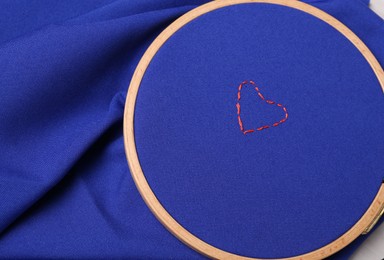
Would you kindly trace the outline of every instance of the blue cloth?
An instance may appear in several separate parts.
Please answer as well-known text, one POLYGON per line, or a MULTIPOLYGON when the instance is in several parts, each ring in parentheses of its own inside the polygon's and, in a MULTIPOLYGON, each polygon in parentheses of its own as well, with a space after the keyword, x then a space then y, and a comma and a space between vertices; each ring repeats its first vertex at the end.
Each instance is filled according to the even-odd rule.
POLYGON ((186 229, 210 244, 237 254, 262 258, 284 258, 307 253, 330 243, 350 229, 360 218, 375 197, 384 177, 383 151, 384 106, 382 89, 371 67, 358 50, 345 37, 323 21, 295 9, 269 4, 241 4, 217 10, 200 17, 177 32, 162 47, 151 62, 141 83, 135 111, 135 139, 139 158, 147 180, 161 203, 186 229), (238 129, 243 125, 244 129, 256 129, 265 125, 271 125, 285 118, 285 108, 290 118, 276 127, 245 135, 238 129), (272 106, 262 101, 262 97, 281 103, 285 107, 272 106), (239 93, 238 87, 241 81, 253 79, 257 85, 245 84, 239 93), (240 105, 242 124, 238 124, 236 104, 240 105))
MULTIPOLYGON (((207 1, 200 0, 167 1, 77 1, 67 0, 53 5, 47 1, 1 1, 0 6, 0 105, 0 258, 147 258, 198 259, 203 257, 185 246, 164 229, 147 208, 136 189, 129 173, 124 151, 122 132, 122 118, 127 87, 138 61, 152 40, 177 17, 207 1)), ((380 62, 384 64, 384 22, 367 8, 367 1, 307 1, 336 17, 354 31, 368 46, 380 62)), ((375 143, 375 134, 384 124, 374 108, 382 110, 382 99, 377 88, 373 87, 368 92, 359 93, 375 104, 370 108, 354 115, 371 125, 368 144, 375 143), (369 110, 373 113, 372 117, 363 117, 369 110), (371 123, 375 119, 379 120, 377 125, 371 123)), ((145 159, 145 146, 150 144, 156 135, 167 137, 162 132, 173 127, 163 125, 157 129, 150 129, 146 132, 138 131, 139 151, 145 171, 170 164, 165 160, 150 162, 150 152, 145 159)), ((143 85, 139 107, 143 121, 148 112, 144 110, 145 100, 156 94, 164 98, 160 88, 165 82, 152 82, 153 90, 149 89, 149 84, 143 85)), ((148 176, 155 191, 167 202, 166 185, 173 174, 159 175, 155 173, 148 176)), ((183 200, 166 206, 198 232, 204 231, 205 223, 195 223, 185 215, 183 200)), ((376 86, 369 71, 362 61, 352 55, 357 62, 345 67, 345 73, 355 69, 356 81, 363 80, 360 69, 365 73, 367 81, 376 86)), ((279 137, 276 131, 295 131, 293 116, 284 125, 265 131, 272 141, 279 137)), ((294 93, 285 93, 288 97, 271 92, 276 101, 286 102, 290 113, 301 113, 291 101, 294 93)), ((245 72, 232 80, 224 74, 222 83, 231 83, 228 87, 250 77, 260 78, 245 72)), ((373 196, 374 190, 360 190, 357 205, 362 205, 373 196)), ((364 238, 363 237, 334 257, 347 258, 364 238)), ((233 251, 232 241, 218 239, 213 242, 233 251)), ((329 241, 329 230, 320 230, 317 238, 329 241)), ((361 208, 356 208, 347 219, 352 223, 361 208)), ((149 70, 148 78, 170 72, 165 69, 161 73, 149 70)), ((179 85, 175 90, 186 96, 190 91, 179 85)), ((347 197, 353 185, 340 185, 347 197)), ((180 137, 184 145, 190 133, 185 131, 180 137)), ((190 176, 180 176, 178 184, 191 180, 190 176)), ((287 255, 301 249, 297 247, 284 249, 287 255)), ((266 234, 260 246, 266 246, 271 237, 266 234)), ((271 78, 265 89, 274 87, 276 79, 271 78)), ((354 48, 346 46, 339 54, 347 54, 354 48)), ((230 123, 224 126, 226 133, 235 130, 230 123)), ((196 203, 206 197, 201 196, 190 200, 196 203)), ((302 248, 309 251, 314 243, 309 243, 302 248)), ((184 107, 181 116, 194 107, 184 107)), ((374 157, 368 157, 373 165, 378 164, 374 157)), ((328 30, 323 30, 325 34, 338 38, 328 30)), ((185 101, 176 100, 173 105, 179 106, 185 101)), ((212 103, 211 109, 219 109, 218 103, 212 103)), ((358 137, 355 130, 347 138, 358 137)), ((211 75, 197 80, 214 79, 211 75)), ((348 104, 348 100, 342 100, 340 106, 348 104)), ((365 180, 361 175, 353 182, 365 180)), ((216 239, 207 233, 205 239, 216 239)), ((245 65, 255 66, 245 59, 245 65)), ((319 61, 325 63, 324 57, 319 56, 319 61)), ((354 101, 359 102, 357 96, 352 95, 354 101)), ((199 216, 204 212, 191 212, 199 216)), ((159 154, 159 158, 165 159, 165 155, 159 154)), ((284 222, 284 216, 279 216, 280 220, 284 222)), ((248 240, 257 244, 258 240, 248 240)), ((149 109, 159 105, 155 103, 149 109)))

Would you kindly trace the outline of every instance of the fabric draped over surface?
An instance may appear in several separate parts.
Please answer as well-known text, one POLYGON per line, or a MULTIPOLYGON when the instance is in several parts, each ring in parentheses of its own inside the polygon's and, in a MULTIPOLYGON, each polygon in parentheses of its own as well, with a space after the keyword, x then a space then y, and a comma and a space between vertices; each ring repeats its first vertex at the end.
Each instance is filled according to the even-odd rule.
MULTIPOLYGON (((199 0, 174 1, 170 0, 162 1, 149 0, 143 1, 86 1, 82 2, 67 0, 57 4, 54 9, 49 2, 7 1, 0 3, 0 106, 0 258, 105 258, 147 258, 198 259, 203 257, 185 246, 168 232, 151 213, 141 198, 129 173, 124 150, 122 127, 124 106, 128 85, 138 61, 154 38, 176 18, 207 1, 199 0)), ((382 65, 384 65, 384 21, 367 8, 367 1, 324 0, 320 1, 305 1, 334 16, 355 32, 370 49, 382 65)), ((333 258, 346 259, 366 237, 362 237, 333 258)))

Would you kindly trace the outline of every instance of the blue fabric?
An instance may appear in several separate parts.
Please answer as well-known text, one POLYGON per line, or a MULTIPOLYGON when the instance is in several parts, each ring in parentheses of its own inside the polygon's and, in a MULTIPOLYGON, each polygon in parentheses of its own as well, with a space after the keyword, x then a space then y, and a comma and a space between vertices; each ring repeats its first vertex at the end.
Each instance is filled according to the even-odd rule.
MULTIPOLYGON (((321 20, 291 8, 260 3, 256 9, 253 4, 243 4, 220 9, 200 17, 177 32, 157 53, 146 72, 139 91, 135 117, 135 135, 139 158, 146 177, 158 198, 171 215, 190 231, 210 244, 237 254, 263 258, 284 258, 307 253, 330 243, 353 226, 372 202, 383 180, 384 165, 381 158, 384 154, 384 116, 383 90, 368 63, 356 48, 343 36, 321 20), (275 128, 244 136, 239 129, 236 106, 239 82, 250 79, 254 80, 265 97, 285 105, 289 112, 289 120, 275 128)), ((280 109, 261 102, 253 86, 244 85, 241 101, 242 119, 245 129, 256 128, 279 121, 285 114, 280 109)))
MULTIPOLYGON (((375 167, 382 167, 372 151, 368 151, 360 166, 354 160, 362 155, 355 151, 364 142, 383 154, 382 140, 375 140, 384 122, 378 115, 383 108, 381 93, 369 70, 355 50, 329 29, 307 16, 278 9, 286 20, 293 14, 311 30, 318 24, 319 35, 312 34, 308 47, 293 37, 286 44, 300 45, 305 53, 294 67, 308 72, 300 84, 292 84, 293 79, 284 74, 283 68, 292 71, 291 64, 278 64, 279 73, 273 75, 250 59, 229 56, 250 51, 239 49, 225 57, 218 55, 211 60, 199 57, 213 48, 198 48, 199 41, 190 42, 185 49, 197 51, 193 64, 180 54, 180 67, 161 57, 177 42, 186 44, 180 32, 159 54, 146 75, 146 81, 139 94, 137 135, 139 154, 150 183, 171 213, 203 238, 228 250, 254 254, 248 244, 239 246, 239 242, 254 243, 264 255, 290 254, 311 248, 328 240, 354 222, 379 185, 375 167), (309 215, 316 218, 303 225, 312 228, 312 234, 305 233, 306 241, 291 248, 273 235, 262 230, 251 239, 249 231, 234 224, 228 228, 226 220, 237 212, 227 211, 217 216, 218 233, 230 229, 234 234, 232 238, 215 236, 203 227, 213 220, 211 213, 229 206, 218 199, 221 181, 227 189, 243 187, 246 195, 256 176, 247 173, 245 160, 236 176, 227 168, 221 176, 204 175, 213 185, 205 188, 195 177, 207 167, 222 166, 214 160, 227 156, 229 166, 239 165, 240 145, 255 154, 256 150, 250 149, 258 135, 242 136, 233 119, 233 88, 243 80, 252 78, 259 83, 267 96, 286 105, 290 113, 290 119, 280 126, 257 133, 275 147, 285 142, 282 138, 296 132, 307 138, 303 129, 307 127, 321 138, 332 137, 331 142, 353 151, 354 159, 342 161, 354 178, 347 178, 347 171, 337 172, 341 165, 328 165, 331 171, 324 176, 296 175, 282 172, 281 176, 264 174, 263 179, 276 181, 262 187, 263 195, 279 190, 278 196, 286 202, 294 201, 309 191, 288 193, 295 183, 305 183, 316 192, 328 191, 323 197, 331 197, 338 189, 343 196, 336 203, 347 211, 342 216, 324 201, 309 200, 317 205, 311 209, 292 202, 293 212, 277 212, 272 207, 270 216, 285 237, 296 234, 289 233, 294 210, 307 209, 299 214, 304 218, 309 215), (314 129, 300 107, 311 108, 309 100, 320 106, 328 113, 335 108, 335 119, 347 115, 356 120, 344 125, 333 119, 329 122, 338 135, 331 137, 332 129, 314 129), (354 78, 349 89, 364 88, 363 92, 348 93, 349 100, 339 99, 348 89, 345 81, 334 85, 336 76, 330 69, 319 65, 330 63, 322 53, 335 55, 334 62, 346 62, 338 71, 354 78), (192 156, 172 165, 167 156, 178 156, 174 150, 162 151, 184 145, 183 152, 191 151, 200 140, 196 137, 210 138, 192 156), (295 102, 295 92, 283 90, 287 86, 292 87, 303 98, 303 87, 309 82, 315 92, 307 91, 302 106, 295 102), (163 103, 165 112, 172 105, 174 114, 162 113, 160 120, 147 113, 163 103), (217 136, 229 137, 224 143, 231 143, 234 150, 214 150, 222 141, 215 143, 217 136), (207 95, 203 96, 188 88, 193 78, 200 83, 207 95), (164 142, 169 138, 178 138, 183 143, 154 143, 150 151, 144 148, 154 141, 156 135, 164 142), (316 220, 322 227, 334 216, 334 229, 320 230, 312 225, 316 220), (187 191, 193 191, 194 184, 206 193, 189 195, 177 189, 188 184, 187 191), (191 123, 202 108, 197 106, 201 101, 208 106, 196 125, 191 123), (187 69, 181 74, 171 74, 159 65, 166 63, 178 70, 187 69), (277 239, 282 247, 266 251, 271 239, 277 239), (213 154, 209 163, 196 164, 203 154, 213 154), (333 89, 327 100, 314 100, 326 90, 333 89), (183 76, 182 85, 169 84, 169 79, 180 81, 175 75, 183 76), (239 67, 228 75, 222 73, 236 63, 239 67), (309 68, 302 68, 303 64, 316 67, 318 73, 312 75, 309 68), (324 82, 314 82, 315 77, 333 76, 324 82), (211 121, 212 112, 228 113, 211 121), (189 170, 168 172, 171 165, 189 170), (205 75, 198 64, 209 67, 210 75, 205 75), (320 206, 330 210, 315 217, 320 206), (227 61, 216 68, 211 65, 223 59, 227 61), (353 206, 342 203, 351 198, 355 199, 353 206), (324 50, 309 48, 318 45, 330 47, 324 50), (361 190, 355 190, 358 181, 365 183, 361 190), (214 201, 219 203, 207 211, 207 206, 214 201), (342 45, 335 51, 332 40, 342 45), (324 185, 325 176, 335 181, 324 185), (181 197, 175 202, 171 197, 177 193, 181 197), (156 128, 145 128, 145 124, 156 124, 156 128), (309 62, 308 57, 316 57, 317 63, 309 62), (326 40, 321 44, 316 45, 316 38, 326 40), (358 102, 349 110, 343 109, 352 103, 358 102), (375 177, 363 178, 367 171, 375 177), (345 174, 343 179, 330 173, 345 174), (360 122, 368 123, 369 129, 364 128, 360 122), (213 88, 226 89, 213 92, 213 88), (223 104, 216 102, 221 96, 223 104)), ((175 1, 63 1, 54 8, 45 2, 5 1, 0 2, 0 77, 1 81, 0 114, 0 258, 149 258, 198 259, 203 257, 184 245, 166 231, 145 206, 131 179, 125 158, 122 134, 122 118, 127 87, 139 59, 153 39, 176 18, 206 1, 201 0, 175 1)), ((366 43, 383 65, 384 59, 384 22, 369 10, 363 1, 308 1, 333 15, 347 25, 366 43)), ((226 37, 224 33, 234 33, 245 18, 250 26, 270 22, 250 18, 247 14, 226 30, 214 22, 206 28, 195 23, 188 28, 202 34, 210 28, 214 30, 203 39, 225 50, 235 43, 228 35, 226 44, 214 41, 215 36, 226 37)), ((313 139, 315 147, 324 149, 322 162, 332 154, 341 155, 319 139, 313 139)), ((252 225, 260 224, 266 217, 244 215, 257 205, 247 205, 249 210, 237 213, 252 225)), ((246 41, 266 47, 269 39, 253 39, 249 30, 245 35, 238 35, 246 47, 246 41)), ((288 147, 281 146, 285 153, 308 146, 298 138, 292 138, 288 147)), ((234 207, 246 205, 247 201, 236 201, 244 195, 240 192, 224 194, 234 207)), ((363 238, 335 257, 346 259, 363 238)), ((326 116, 319 114, 315 123, 320 127, 326 116)), ((291 154, 283 153, 295 163, 300 159, 291 154)), ((174 59, 180 52, 176 48, 168 54, 174 59)), ((302 30, 300 26, 287 24, 285 28, 302 30)), ((298 164, 288 165, 287 157, 280 157, 288 168, 298 164)), ((307 157, 316 165, 322 168, 313 157, 307 157)), ((261 205, 266 209, 268 201, 260 201, 261 205)), ((297 57, 294 53, 289 53, 287 59, 297 57)), ((229 16, 222 23, 227 23, 234 17, 229 16)), ((282 46, 275 55, 285 50, 282 46)), ((252 196, 260 195, 259 189, 252 196)))

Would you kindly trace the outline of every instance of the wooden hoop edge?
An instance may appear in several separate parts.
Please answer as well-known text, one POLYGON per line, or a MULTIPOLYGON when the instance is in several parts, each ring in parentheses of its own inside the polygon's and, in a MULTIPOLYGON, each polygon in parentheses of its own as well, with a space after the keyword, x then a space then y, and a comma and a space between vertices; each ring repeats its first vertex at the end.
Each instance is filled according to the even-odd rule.
MULTIPOLYGON (((379 63, 368 48, 350 29, 333 17, 317 8, 301 2, 293 0, 221 0, 205 4, 194 9, 185 14, 171 24, 154 40, 145 53, 139 63, 134 73, 129 87, 125 105, 124 120, 124 142, 127 159, 131 174, 140 193, 145 202, 157 219, 175 236, 185 244, 204 255, 216 259, 229 259, 258 260, 258 258, 251 258, 233 254, 214 247, 196 237, 182 226, 167 212, 151 189, 141 168, 136 149, 134 131, 134 113, 136 100, 141 81, 147 68, 155 54, 168 39, 177 31, 186 24, 198 17, 213 10, 232 5, 247 3, 263 3, 280 5, 290 7, 312 15, 328 24, 337 30, 347 38, 361 53, 370 65, 384 92, 384 73, 379 63)), ((314 251, 294 257, 284 258, 289 260, 306 259, 322 259, 331 255, 337 252, 349 244, 362 234, 379 213, 384 204, 384 184, 382 184, 377 194, 369 208, 356 224, 340 237, 329 244, 314 251)))

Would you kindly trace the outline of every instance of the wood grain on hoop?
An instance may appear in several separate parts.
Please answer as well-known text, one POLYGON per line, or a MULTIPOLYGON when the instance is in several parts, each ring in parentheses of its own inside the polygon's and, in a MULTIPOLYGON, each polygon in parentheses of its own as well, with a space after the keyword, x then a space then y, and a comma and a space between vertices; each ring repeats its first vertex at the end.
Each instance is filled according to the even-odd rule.
MULTIPOLYGON (((161 204, 151 189, 143 173, 138 157, 135 144, 134 127, 134 116, 136 99, 142 78, 149 64, 156 53, 167 40, 177 31, 186 24, 198 17, 213 10, 232 5, 247 3, 265 3, 285 6, 299 10, 312 15, 325 22, 337 30, 349 40, 361 53, 370 65, 384 92, 384 72, 377 60, 367 47, 353 32, 340 22, 326 13, 310 5, 294 0, 221 0, 208 3, 197 8, 187 13, 175 21, 158 36, 146 51, 136 69, 130 84, 126 101, 124 116, 124 139, 126 154, 131 173, 138 189, 146 203, 153 213, 158 219, 167 229, 188 246, 209 257, 216 259, 256 259, 233 254, 214 247, 196 237, 177 222, 166 210, 161 204)), ((349 244, 365 231, 365 229, 372 223, 384 204, 384 183, 380 188, 374 200, 368 209, 357 223, 343 235, 327 245, 309 253, 293 257, 286 259, 322 259, 335 253, 349 244)))

